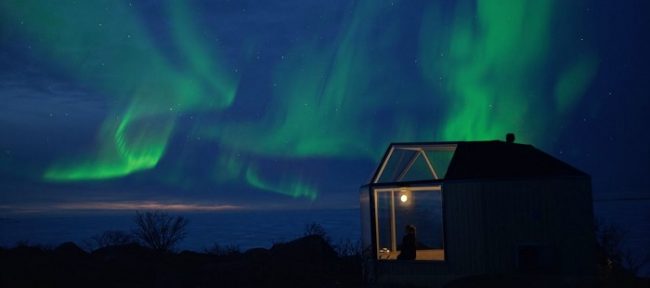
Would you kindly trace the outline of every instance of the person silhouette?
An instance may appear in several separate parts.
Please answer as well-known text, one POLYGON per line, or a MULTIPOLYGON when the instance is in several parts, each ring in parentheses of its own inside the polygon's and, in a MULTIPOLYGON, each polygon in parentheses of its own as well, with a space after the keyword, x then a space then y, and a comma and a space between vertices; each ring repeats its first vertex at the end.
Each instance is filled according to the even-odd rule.
POLYGON ((405 230, 406 234, 404 236, 402 240, 401 251, 397 259, 402 260, 416 260, 416 226, 408 224, 410 225, 406 225, 405 230))

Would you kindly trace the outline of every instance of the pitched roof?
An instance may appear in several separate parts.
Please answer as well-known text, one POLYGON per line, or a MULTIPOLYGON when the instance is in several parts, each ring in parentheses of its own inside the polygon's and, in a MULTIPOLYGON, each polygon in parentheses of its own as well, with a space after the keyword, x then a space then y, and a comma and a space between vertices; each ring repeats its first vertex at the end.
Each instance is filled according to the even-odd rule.
POLYGON ((556 158, 538 149, 531 145, 512 143, 508 143, 501 141, 486 141, 482 142, 459 142, 444 179, 498 178, 504 177, 508 178, 529 177, 561 176, 587 176, 587 174, 556 158))
POLYGON ((400 143, 394 143, 390 145, 373 179, 372 183, 381 183, 449 179, 508 178, 541 177, 556 176, 588 176, 587 174, 556 158, 530 145, 511 143, 500 141, 462 141, 456 142, 400 143))

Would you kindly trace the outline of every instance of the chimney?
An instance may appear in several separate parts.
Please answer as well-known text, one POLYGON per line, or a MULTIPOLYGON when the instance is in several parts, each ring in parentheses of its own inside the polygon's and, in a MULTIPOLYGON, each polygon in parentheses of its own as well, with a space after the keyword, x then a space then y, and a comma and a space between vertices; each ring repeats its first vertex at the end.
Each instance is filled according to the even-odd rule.
POLYGON ((514 143, 515 139, 515 134, 513 133, 507 133, 506 136, 506 143, 514 143))

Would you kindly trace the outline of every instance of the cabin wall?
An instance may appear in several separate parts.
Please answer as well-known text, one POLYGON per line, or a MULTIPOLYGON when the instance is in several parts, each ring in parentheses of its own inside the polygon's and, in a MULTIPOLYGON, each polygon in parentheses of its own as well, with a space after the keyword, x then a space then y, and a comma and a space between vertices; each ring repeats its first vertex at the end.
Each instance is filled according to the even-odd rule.
POLYGON ((590 182, 589 178, 561 178, 557 179, 540 179, 512 181, 460 182, 450 182, 443 186, 444 196, 446 240, 445 244, 449 274, 468 275, 517 272, 519 245, 541 245, 548 248, 552 265, 550 272, 569 275, 588 275, 592 273, 595 262, 593 256, 594 249, 593 216, 590 182))
POLYGON ((486 269, 487 256, 486 251, 486 234, 484 222, 484 215, 482 185, 479 183, 452 183, 454 184, 444 184, 443 189, 444 212, 443 216, 445 236, 445 248, 447 265, 451 273, 457 273, 463 275, 483 274, 486 269))

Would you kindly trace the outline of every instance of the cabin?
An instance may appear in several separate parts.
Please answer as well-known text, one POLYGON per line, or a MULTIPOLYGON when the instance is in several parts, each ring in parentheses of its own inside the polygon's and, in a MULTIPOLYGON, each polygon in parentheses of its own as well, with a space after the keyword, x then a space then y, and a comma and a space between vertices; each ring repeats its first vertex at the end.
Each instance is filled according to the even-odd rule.
POLYGON ((442 287, 453 280, 484 275, 539 275, 553 277, 566 282, 588 279, 595 274, 595 240, 593 228, 593 212, 590 176, 530 145, 514 143, 514 135, 510 134, 506 141, 470 141, 390 144, 369 183, 360 188, 362 240, 364 259, 364 279, 370 286, 385 287, 405 286, 414 287, 442 287), (415 227, 416 248, 415 259, 401 259, 402 243, 408 226, 415 227))

